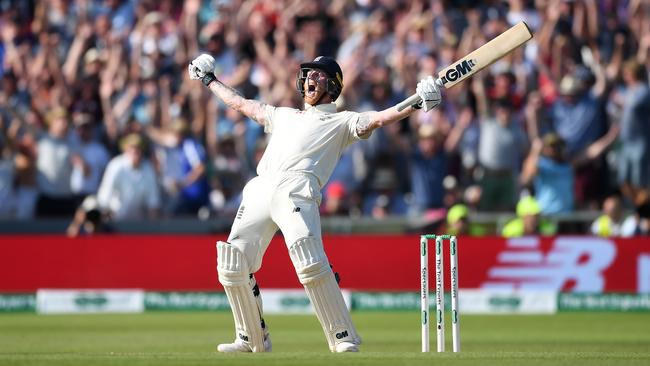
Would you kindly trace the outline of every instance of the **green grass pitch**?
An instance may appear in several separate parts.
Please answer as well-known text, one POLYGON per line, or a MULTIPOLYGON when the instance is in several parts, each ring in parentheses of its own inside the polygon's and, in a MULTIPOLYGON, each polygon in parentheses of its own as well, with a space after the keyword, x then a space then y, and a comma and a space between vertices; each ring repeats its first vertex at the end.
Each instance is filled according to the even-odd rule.
MULTIPOLYGON (((231 340, 233 336, 232 321, 229 312, 152 312, 132 315, 68 315, 0 314, 0 365, 279 365, 481 365, 650 365, 650 313, 567 313, 543 316, 506 315, 484 316, 468 315, 461 317, 462 353, 420 353, 420 320, 418 312, 354 312, 353 318, 364 340, 361 354, 331 354, 327 349, 325 340, 315 316, 290 316, 270 315, 265 318, 270 326, 274 348, 271 354, 220 354, 215 351, 215 343, 231 340)), ((431 348, 435 351, 435 330, 431 334, 431 348)), ((450 340, 451 332, 447 329, 447 349, 451 348, 450 340)))

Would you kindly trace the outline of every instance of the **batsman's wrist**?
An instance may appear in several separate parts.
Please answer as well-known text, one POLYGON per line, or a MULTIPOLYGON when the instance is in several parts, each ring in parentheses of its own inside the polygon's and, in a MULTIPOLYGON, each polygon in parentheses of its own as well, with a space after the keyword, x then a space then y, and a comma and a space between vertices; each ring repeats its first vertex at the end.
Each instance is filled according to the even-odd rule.
POLYGON ((216 76, 212 73, 206 73, 206 74, 201 80, 203 84, 207 87, 212 82, 217 80, 216 76))

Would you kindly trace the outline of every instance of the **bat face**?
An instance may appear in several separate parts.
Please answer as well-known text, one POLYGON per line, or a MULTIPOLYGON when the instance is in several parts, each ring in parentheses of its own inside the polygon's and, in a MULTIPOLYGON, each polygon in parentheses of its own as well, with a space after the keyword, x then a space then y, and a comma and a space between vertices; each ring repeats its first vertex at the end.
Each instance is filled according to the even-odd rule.
POLYGON ((439 77, 441 81, 443 86, 447 87, 448 83, 463 79, 472 74, 478 63, 477 59, 464 59, 459 61, 455 64, 439 73, 439 77))
POLYGON ((520 22, 482 46, 452 64, 438 73, 438 77, 445 88, 449 88, 469 77, 484 68, 490 65, 497 60, 503 57, 532 38, 532 34, 527 26, 524 22, 520 22))
MULTIPOLYGON (((441 85, 446 88, 450 88, 490 65, 497 60, 503 57, 532 38, 532 33, 526 24, 522 21, 513 26, 490 41, 439 72, 437 76, 441 85)), ((420 98, 416 93, 397 105, 397 110, 400 111, 419 102, 420 98)))

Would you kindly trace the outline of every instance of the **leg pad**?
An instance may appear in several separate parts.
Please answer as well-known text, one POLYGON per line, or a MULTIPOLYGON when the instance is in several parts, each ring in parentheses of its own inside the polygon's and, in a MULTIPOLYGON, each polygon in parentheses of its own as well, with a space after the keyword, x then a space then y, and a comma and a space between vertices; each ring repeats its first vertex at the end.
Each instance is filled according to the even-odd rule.
POLYGON ((298 240, 291 246, 289 252, 300 281, 303 285, 321 323, 331 351, 335 353, 337 344, 345 342, 360 344, 361 340, 357 333, 342 295, 323 249, 322 241, 312 237, 307 237, 298 240))
POLYGON ((219 281, 223 286, 228 298, 234 318, 235 325, 236 337, 250 347, 252 352, 264 352, 263 331, 261 325, 261 320, 260 313, 256 300, 250 287, 247 260, 241 251, 228 243, 222 242, 217 242, 217 249, 218 256, 217 263, 217 268, 219 277, 219 281))

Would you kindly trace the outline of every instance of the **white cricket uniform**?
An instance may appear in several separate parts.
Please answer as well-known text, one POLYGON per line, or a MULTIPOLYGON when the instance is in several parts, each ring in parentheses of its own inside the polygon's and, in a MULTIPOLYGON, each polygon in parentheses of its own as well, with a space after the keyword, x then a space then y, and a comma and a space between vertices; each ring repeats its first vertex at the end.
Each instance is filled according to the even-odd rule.
POLYGON ((233 224, 228 241, 237 247, 245 254, 249 267, 250 273, 254 273, 260 268, 263 255, 278 228, 282 231, 288 248, 299 239, 310 236, 321 240, 319 209, 321 198, 320 190, 329 178, 345 148, 352 143, 369 135, 359 136, 356 131, 360 113, 345 111, 337 113, 335 103, 314 106, 307 106, 305 111, 289 108, 267 106, 265 132, 271 134, 270 140, 257 169, 258 176, 249 181, 243 191, 243 199, 233 224))

